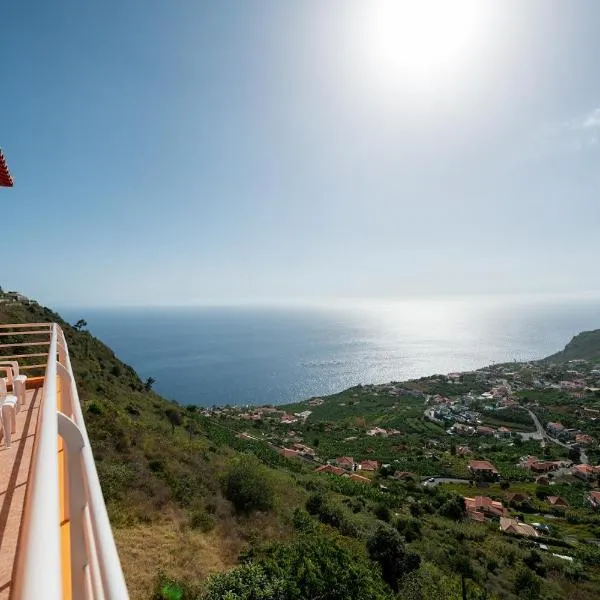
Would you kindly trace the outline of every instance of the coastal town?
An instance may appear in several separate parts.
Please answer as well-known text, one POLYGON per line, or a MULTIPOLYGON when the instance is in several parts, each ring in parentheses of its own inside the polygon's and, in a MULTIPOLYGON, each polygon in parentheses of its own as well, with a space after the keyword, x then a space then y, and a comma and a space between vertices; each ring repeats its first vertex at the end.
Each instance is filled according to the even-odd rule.
MULTIPOLYGON (((562 363, 533 362, 495 365, 472 372, 452 373, 399 383, 359 386, 330 397, 319 397, 286 406, 215 407, 202 410, 203 416, 233 430, 238 438, 269 445, 285 458, 309 463, 316 473, 344 478, 385 491, 395 481, 428 488, 446 487, 463 497, 465 517, 475 523, 496 522, 501 533, 527 538, 562 537, 568 541, 582 536, 582 530, 574 534, 572 524, 589 520, 595 524, 585 532, 585 539, 596 538, 596 511, 600 510, 600 361, 577 359, 562 363)), ((555 555, 573 561, 568 554, 555 555)), ((537 542, 543 551, 546 544, 537 542)))

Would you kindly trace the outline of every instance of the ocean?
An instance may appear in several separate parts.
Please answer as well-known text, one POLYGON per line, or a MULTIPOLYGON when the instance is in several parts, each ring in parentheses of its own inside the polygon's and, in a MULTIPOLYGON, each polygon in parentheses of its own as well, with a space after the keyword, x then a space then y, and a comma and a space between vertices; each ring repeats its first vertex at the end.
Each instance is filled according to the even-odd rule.
POLYGON ((61 314, 71 322, 85 318, 90 331, 113 349, 121 359, 135 368, 142 378, 156 378, 155 389, 164 396, 184 404, 215 405, 279 404, 337 392, 360 383, 384 383, 440 373, 476 369, 495 362, 520 361, 541 358, 561 349, 579 331, 600 328, 600 300, 598 296, 576 297, 464 298, 347 303, 326 307, 263 307, 96 309, 64 309, 61 314))

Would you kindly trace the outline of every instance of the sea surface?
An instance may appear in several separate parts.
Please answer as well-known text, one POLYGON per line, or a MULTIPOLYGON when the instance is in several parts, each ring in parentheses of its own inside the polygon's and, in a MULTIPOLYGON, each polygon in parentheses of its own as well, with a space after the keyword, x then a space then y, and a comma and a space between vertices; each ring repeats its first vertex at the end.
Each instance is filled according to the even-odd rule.
POLYGON ((68 309, 60 311, 70 323, 84 317, 91 332, 112 348, 121 359, 135 368, 142 378, 155 377, 158 392, 183 404, 205 405, 283 403, 336 392, 359 383, 382 383, 441 373, 479 368, 495 362, 517 361, 541 358, 560 350, 579 331, 600 328, 600 297, 587 295, 583 297, 551 297, 422 299, 391 302, 368 302, 330 306, 186 308, 68 309))

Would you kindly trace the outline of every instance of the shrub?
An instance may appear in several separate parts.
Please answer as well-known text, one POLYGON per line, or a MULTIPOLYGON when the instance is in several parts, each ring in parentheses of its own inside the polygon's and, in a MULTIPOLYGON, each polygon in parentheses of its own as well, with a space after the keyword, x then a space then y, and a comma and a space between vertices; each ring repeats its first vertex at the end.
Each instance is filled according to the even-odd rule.
POLYGON ((203 532, 207 532, 212 530, 215 526, 215 520, 214 516, 208 513, 202 508, 199 508, 192 511, 190 517, 189 522, 191 529, 198 529, 203 532))
POLYGON ((205 594, 202 596, 202 600, 284 600, 284 593, 285 583, 282 578, 274 577, 266 574, 262 566, 258 564, 246 564, 224 573, 213 576, 209 579, 205 594))
POLYGON ((386 522, 390 522, 391 518, 391 513, 388 507, 382 504, 380 504, 375 507, 374 512, 375 516, 380 520, 386 522))
POLYGON ((520 598, 527 600, 536 600, 540 597, 541 587, 540 579, 531 571, 525 567, 521 567, 517 572, 515 579, 514 586, 515 594, 520 598))
POLYGON ((382 570, 382 576, 391 589, 398 592, 398 582, 402 576, 418 568, 420 564, 420 555, 406 552, 402 539, 398 531, 386 524, 381 523, 367 542, 367 549, 372 560, 378 563, 382 570))
POLYGON ((223 478, 222 485, 224 495, 233 505, 237 513, 247 514, 255 510, 270 510, 274 503, 274 489, 269 474, 256 458, 252 456, 243 456, 232 464, 223 478))

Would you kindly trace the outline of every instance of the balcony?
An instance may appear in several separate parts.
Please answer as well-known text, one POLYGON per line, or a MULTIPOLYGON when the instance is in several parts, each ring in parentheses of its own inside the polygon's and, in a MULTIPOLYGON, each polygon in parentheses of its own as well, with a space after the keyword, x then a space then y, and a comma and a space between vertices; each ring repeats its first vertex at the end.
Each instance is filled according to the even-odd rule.
POLYGON ((51 323, 0 325, 0 361, 19 361, 19 371, 28 376, 25 400, 16 416, 16 429, 10 448, 0 441, 0 599, 21 600, 127 600, 128 594, 101 491, 82 413, 65 338, 59 325, 51 323))

